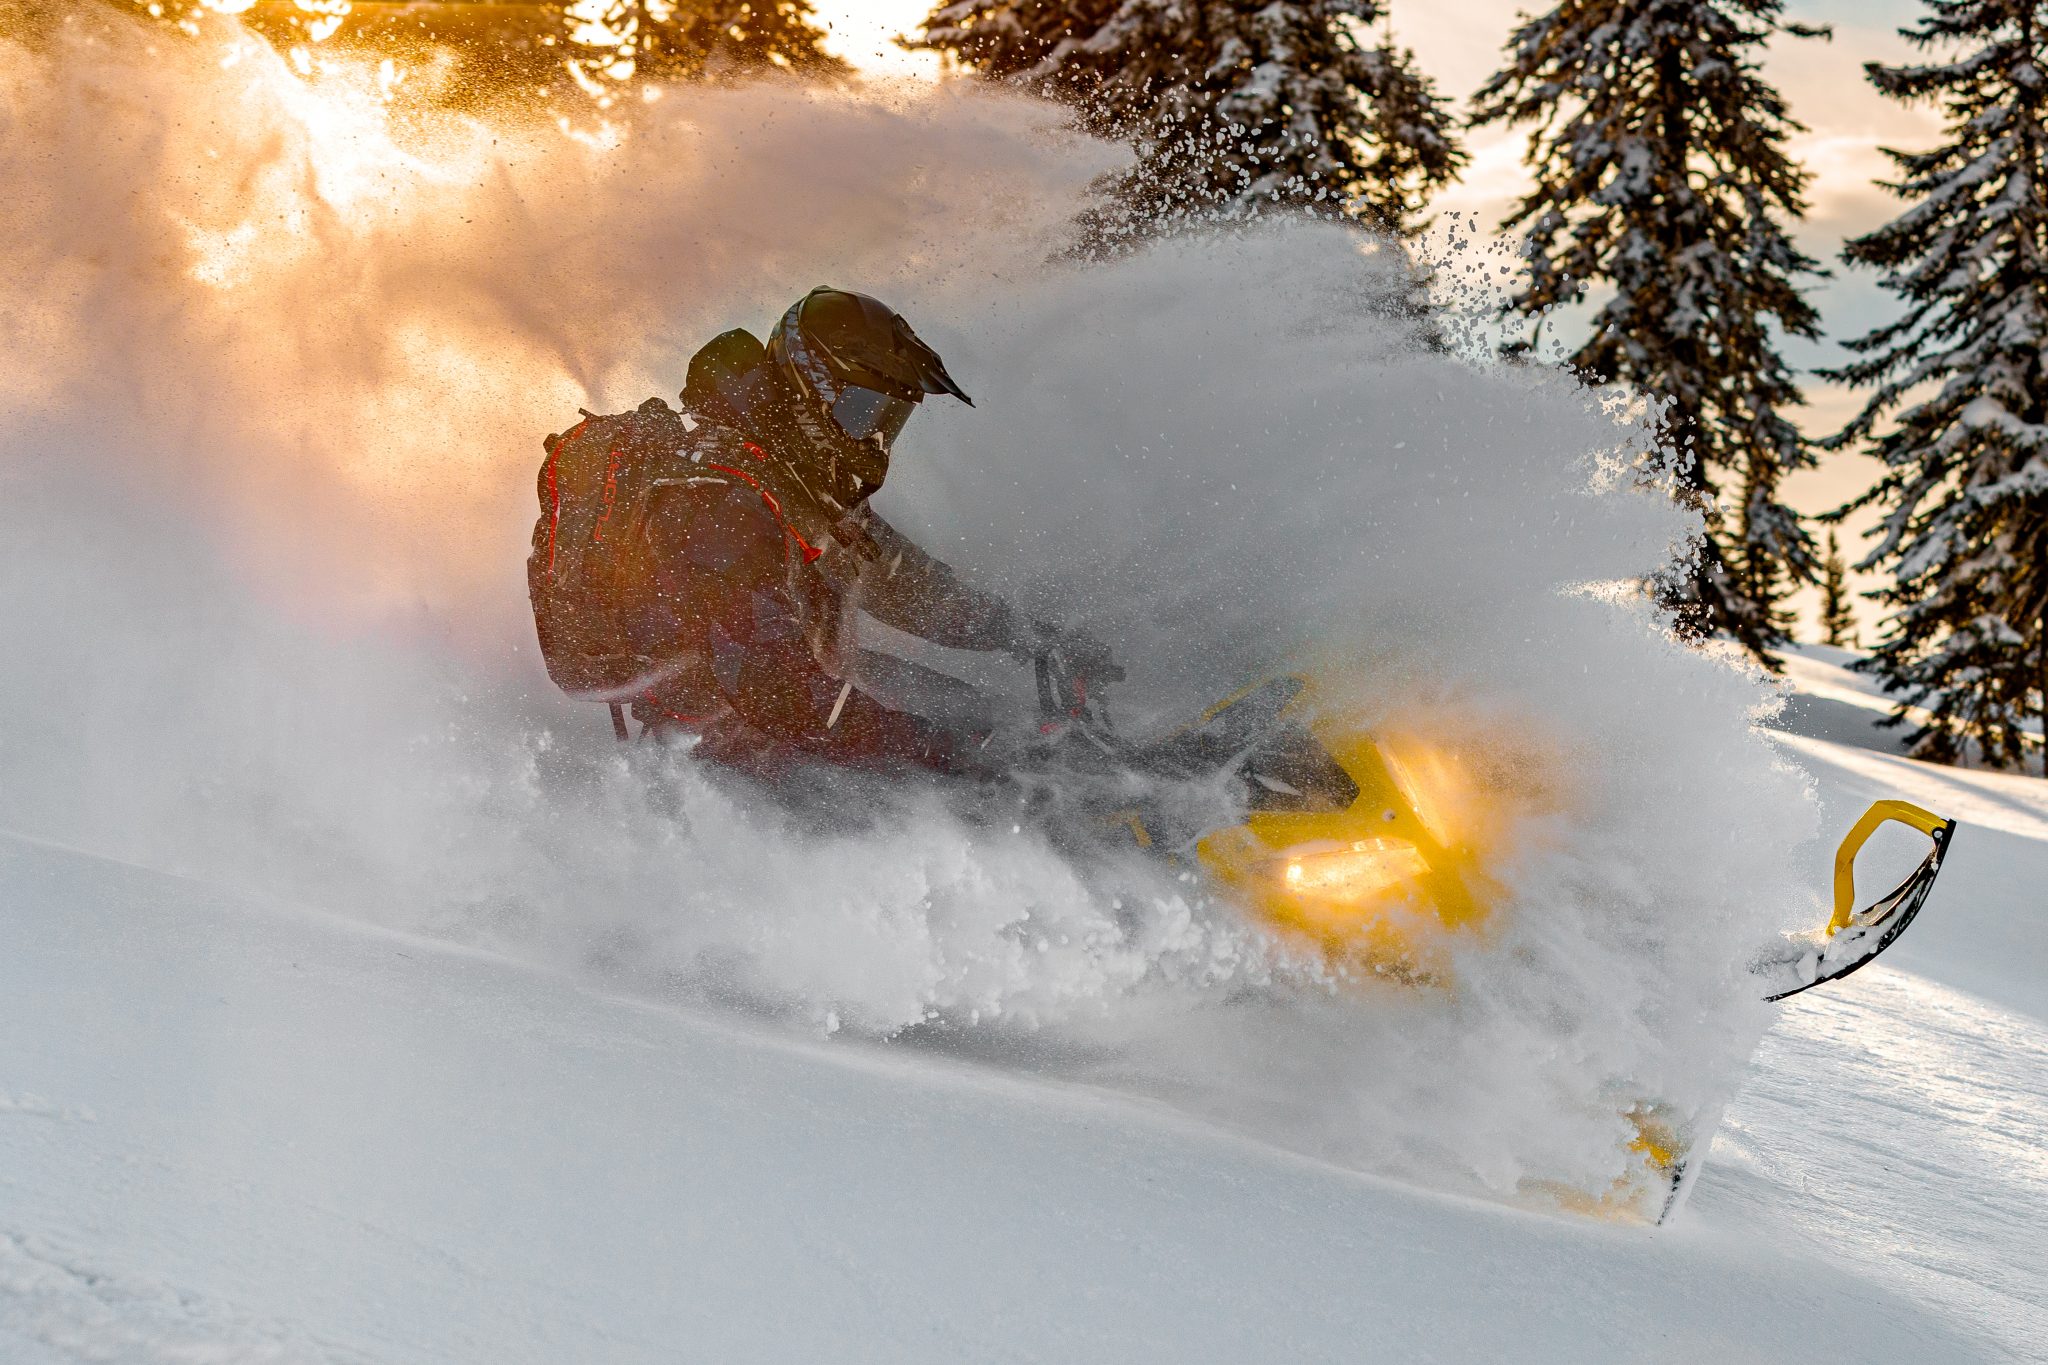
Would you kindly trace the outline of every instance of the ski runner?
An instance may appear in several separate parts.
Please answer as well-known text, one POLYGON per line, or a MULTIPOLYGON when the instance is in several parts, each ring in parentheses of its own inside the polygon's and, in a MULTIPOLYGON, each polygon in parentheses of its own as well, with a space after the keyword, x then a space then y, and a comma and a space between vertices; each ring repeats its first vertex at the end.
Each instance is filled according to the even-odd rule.
MULTIPOLYGON (((856 605, 884 623, 941 646, 1057 660, 1065 687, 1120 679, 1106 647, 1085 633, 1031 620, 1001 599, 973 588, 885 521, 868 504, 886 479, 892 444, 926 394, 972 401, 900 315, 867 295, 820 287, 790 307, 763 344, 739 328, 716 337, 692 358, 679 412, 654 397, 629 414, 594 416, 547 442, 528 577, 540 641, 552 678, 570 695, 609 702, 622 738, 626 706, 648 735, 700 737, 699 755, 769 779, 807 757, 860 768, 986 775, 986 729, 885 707, 855 683, 865 654, 852 648, 848 628, 856 605)), ((929 692, 942 676, 895 660, 897 675, 916 674, 929 692)), ((956 699, 967 685, 943 678, 956 699)))

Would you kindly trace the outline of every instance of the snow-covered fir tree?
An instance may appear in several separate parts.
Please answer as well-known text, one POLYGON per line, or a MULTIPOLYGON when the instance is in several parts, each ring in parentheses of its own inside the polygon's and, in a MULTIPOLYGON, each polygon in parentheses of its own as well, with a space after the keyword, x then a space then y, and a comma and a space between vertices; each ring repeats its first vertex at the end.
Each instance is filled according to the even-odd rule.
POLYGON ((602 105, 610 102, 619 88, 635 81, 671 82, 784 70, 810 75, 843 73, 845 64, 822 47, 826 32, 816 24, 811 0, 574 0, 558 7, 569 72, 580 87, 602 105))
POLYGON ((1813 34, 1783 21, 1781 0, 1567 0, 1513 31, 1506 63, 1475 97, 1474 122, 1532 126, 1526 161, 1538 183, 1505 224, 1526 233, 1529 278, 1509 307, 1537 317, 1593 288, 1613 288, 1571 363, 1598 382, 1621 382, 1662 400, 1677 495, 1702 510, 1707 534, 1691 561, 1666 573, 1656 586, 1682 635, 1732 637, 1761 660, 1788 637, 1783 599, 1792 583, 1812 581, 1819 567, 1811 537, 1779 494, 1785 475, 1814 463, 1815 450, 1785 413, 1802 400, 1776 336, 1817 337, 1818 315, 1801 293, 1800 276, 1824 273, 1792 244, 1784 223, 1803 214, 1806 174, 1785 152, 1786 139, 1800 128, 1757 66, 1764 44, 1774 33, 1813 34))
POLYGON ((965 0, 936 8, 924 21, 922 36, 904 40, 907 46, 945 52, 966 67, 997 78, 1024 80, 1047 91, 1077 97, 1089 89, 1089 66, 1066 57, 1048 61, 1063 46, 1070 50, 1097 34, 1120 8, 1120 0, 965 0))
POLYGON ((1900 318, 1848 344, 1863 357, 1833 376, 1876 389, 1862 413, 1831 444, 1864 443, 1887 467, 1880 481, 1851 507, 1875 505, 1884 512, 1863 567, 1887 567, 1894 578, 1877 596, 1890 611, 1869 667, 1901 701, 1891 723, 1922 717, 1909 742, 1924 757, 2022 767, 2048 706, 2048 348, 2048 9, 2036 0, 1924 0, 1929 12, 1903 35, 1949 59, 1926 65, 1865 68, 1876 88, 1896 100, 1935 102, 1947 117, 1943 141, 1926 152, 1889 151, 1900 178, 1887 187, 1913 204, 1891 223, 1846 245, 1845 260, 1883 269, 1882 283, 1906 304, 1900 318))
POLYGON ((1369 34, 1383 13, 1379 0, 955 0, 934 10, 917 45, 949 53, 964 65, 1069 102, 1089 131, 1133 142, 1140 160, 1116 188, 1120 211, 1101 220, 1107 232, 1142 232, 1192 216, 1248 216, 1276 206, 1328 211, 1399 231, 1411 228, 1429 192, 1453 178, 1465 159, 1453 133, 1451 111, 1409 53, 1369 34))
POLYGON ((1820 579, 1821 601, 1820 622, 1824 643, 1837 647, 1854 647, 1856 640, 1855 625, 1848 598, 1846 562, 1840 550, 1837 531, 1830 526, 1820 579))

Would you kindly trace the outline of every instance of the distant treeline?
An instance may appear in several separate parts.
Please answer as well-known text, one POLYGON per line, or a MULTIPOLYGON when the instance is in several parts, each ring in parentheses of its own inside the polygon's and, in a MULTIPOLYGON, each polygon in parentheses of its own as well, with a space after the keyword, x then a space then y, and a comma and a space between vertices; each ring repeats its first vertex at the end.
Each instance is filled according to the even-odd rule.
MULTIPOLYGON (((1605 300, 1563 345, 1582 376, 1657 397, 1668 461, 1648 478, 1703 514, 1704 533, 1689 555, 1649 584, 1682 637, 1732 639, 1768 665, 1790 636, 1789 594, 1807 584, 1823 590, 1825 630, 1839 644, 1851 629, 1842 556, 1782 500, 1784 479, 1839 450, 1863 449, 1883 462, 1884 477, 1824 523, 1869 506, 1882 516, 1858 568, 1887 576, 1873 597, 1885 613, 1868 667, 1900 698, 1894 724, 1915 718, 1914 751, 1931 758, 2024 767, 2037 760, 2048 690, 2048 286, 2048 19, 2033 0, 1931 0, 1904 36, 1927 53, 1925 65, 1865 68, 1884 95, 1940 109, 1948 126, 1935 146, 1891 152, 1901 216, 1841 249, 1848 265, 1876 270, 1901 305, 1896 320, 1846 344, 1858 359, 1823 377, 1869 390, 1867 406, 1842 432, 1808 433, 1796 419, 1802 381, 1780 352, 1783 337, 1820 338, 1823 323, 1805 294, 1826 271, 1791 242, 1811 175, 1786 150, 1801 126, 1759 64, 1768 42, 1830 36, 1785 19, 1783 0, 1563 0, 1505 34, 1504 60, 1460 115, 1392 35, 1384 0, 953 0, 937 7, 904 45, 937 51, 950 66, 1059 100, 1088 131, 1130 143, 1136 158, 1082 225, 1082 250, 1117 251, 1161 233, 1281 211, 1349 220, 1403 240, 1420 231, 1430 198, 1463 171, 1462 129, 1495 123, 1525 129, 1534 188, 1502 226, 1525 245, 1524 271, 1503 313, 1524 351, 1588 291, 1605 300)), ((578 0, 574 3, 258 0, 244 21, 284 45, 326 40, 400 53, 431 44, 461 64, 453 99, 541 99, 603 112, 646 83, 747 78, 847 79, 809 0, 578 0)), ((208 0, 103 0, 192 30, 208 0)))

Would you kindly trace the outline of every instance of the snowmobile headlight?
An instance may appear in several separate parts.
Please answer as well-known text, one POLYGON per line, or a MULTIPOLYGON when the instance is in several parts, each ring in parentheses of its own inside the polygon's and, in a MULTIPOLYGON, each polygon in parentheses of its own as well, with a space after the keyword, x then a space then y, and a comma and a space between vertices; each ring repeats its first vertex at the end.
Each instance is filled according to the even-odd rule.
POLYGON ((1282 856, 1281 879, 1286 890, 1293 895, 1334 904, 1357 905, 1380 896, 1389 890, 1422 878, 1429 869, 1419 850, 1400 840, 1376 838, 1356 841, 1342 847, 1293 851, 1282 856))

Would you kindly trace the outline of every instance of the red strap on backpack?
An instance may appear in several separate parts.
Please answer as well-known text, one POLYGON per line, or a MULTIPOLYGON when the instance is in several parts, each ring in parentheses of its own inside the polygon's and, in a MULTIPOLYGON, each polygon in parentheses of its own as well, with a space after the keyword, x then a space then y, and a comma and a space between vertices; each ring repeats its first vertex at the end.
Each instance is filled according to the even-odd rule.
POLYGON ((788 521, 777 498, 755 478, 743 470, 706 461, 706 466, 738 477, 755 489, 788 537, 798 546, 806 563, 813 562, 823 554, 822 548, 812 546, 788 521))

